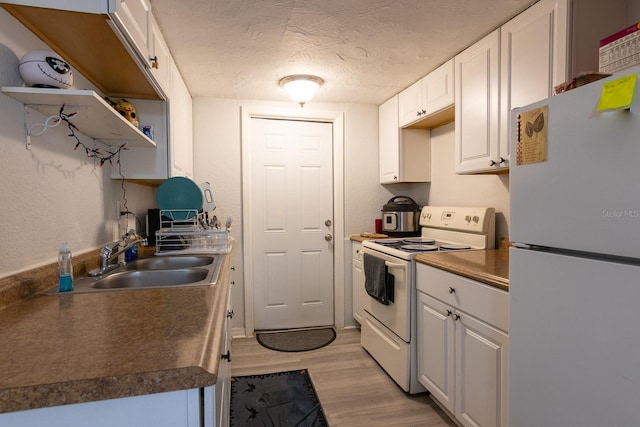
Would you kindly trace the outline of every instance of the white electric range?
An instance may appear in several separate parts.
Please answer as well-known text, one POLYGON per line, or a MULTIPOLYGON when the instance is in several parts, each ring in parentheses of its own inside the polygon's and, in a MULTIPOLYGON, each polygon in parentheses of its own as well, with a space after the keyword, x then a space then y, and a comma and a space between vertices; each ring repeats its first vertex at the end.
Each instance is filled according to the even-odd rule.
POLYGON ((424 206, 420 214, 421 237, 416 237, 379 239, 363 241, 363 269, 365 273, 365 288, 372 292, 365 296, 363 303, 364 313, 361 326, 361 344, 404 391, 411 393, 418 393, 426 390, 417 381, 416 340, 416 308, 415 257, 422 253, 491 249, 495 247, 495 209, 486 207, 458 207, 424 206), (384 286, 389 298, 379 298, 377 286, 384 286), (383 277, 376 277, 382 264, 385 268, 383 277))

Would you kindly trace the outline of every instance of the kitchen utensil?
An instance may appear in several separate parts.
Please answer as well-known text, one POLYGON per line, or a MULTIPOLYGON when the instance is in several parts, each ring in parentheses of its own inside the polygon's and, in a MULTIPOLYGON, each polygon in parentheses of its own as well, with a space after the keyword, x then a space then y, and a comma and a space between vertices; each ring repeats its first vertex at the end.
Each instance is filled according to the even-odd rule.
POLYGON ((160 210, 164 211, 164 215, 174 220, 186 220, 192 218, 203 206, 203 193, 201 189, 195 182, 188 178, 182 177, 173 177, 166 180, 161 184, 156 193, 156 202, 160 210))
POLYGON ((216 209, 216 205, 214 200, 212 191, 211 186, 209 182, 203 182, 199 184, 203 194, 203 204, 202 208, 205 213, 212 211, 216 209))
POLYGON ((420 236, 419 223, 420 208, 414 200, 406 196, 395 196, 388 201, 382 208, 382 232, 392 237, 407 236, 420 236))

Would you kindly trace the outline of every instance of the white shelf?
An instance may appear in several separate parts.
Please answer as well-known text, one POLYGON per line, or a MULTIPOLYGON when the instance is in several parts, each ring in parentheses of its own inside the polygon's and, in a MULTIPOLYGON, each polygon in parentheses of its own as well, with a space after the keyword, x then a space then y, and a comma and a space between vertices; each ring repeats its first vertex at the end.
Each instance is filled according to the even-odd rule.
POLYGON ((65 104, 65 113, 79 112, 71 121, 77 127, 79 132, 110 146, 116 146, 126 142, 128 147, 156 147, 155 143, 129 122, 92 90, 75 90, 23 87, 2 87, 2 93, 15 99, 47 116, 58 115, 61 106, 65 104))

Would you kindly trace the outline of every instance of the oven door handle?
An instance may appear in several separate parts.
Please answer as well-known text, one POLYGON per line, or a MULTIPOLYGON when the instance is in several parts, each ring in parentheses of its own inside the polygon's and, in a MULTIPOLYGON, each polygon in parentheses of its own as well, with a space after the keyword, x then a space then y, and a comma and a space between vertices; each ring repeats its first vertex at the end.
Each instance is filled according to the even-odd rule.
POLYGON ((400 274, 400 278, 402 276, 406 276, 406 264, 402 263, 394 263, 389 261, 385 261, 385 264, 388 269, 395 268, 402 270, 402 273, 396 272, 395 274, 390 271, 388 272, 394 276, 398 277, 400 274))
POLYGON ((394 263, 389 261, 385 261, 385 265, 389 268, 400 268, 404 269, 405 268, 405 264, 398 263, 394 263))

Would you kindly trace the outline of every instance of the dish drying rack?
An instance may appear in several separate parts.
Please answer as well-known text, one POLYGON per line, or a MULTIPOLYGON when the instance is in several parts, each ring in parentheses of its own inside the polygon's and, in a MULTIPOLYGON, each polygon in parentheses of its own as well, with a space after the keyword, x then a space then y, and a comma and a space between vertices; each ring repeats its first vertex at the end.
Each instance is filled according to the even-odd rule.
POLYGON ((200 213, 196 210, 185 209, 183 210, 159 210, 160 227, 156 234, 156 255, 195 254, 209 254, 213 253, 220 254, 228 253, 230 249, 229 229, 230 221, 226 229, 216 229, 209 226, 205 213, 200 213))

